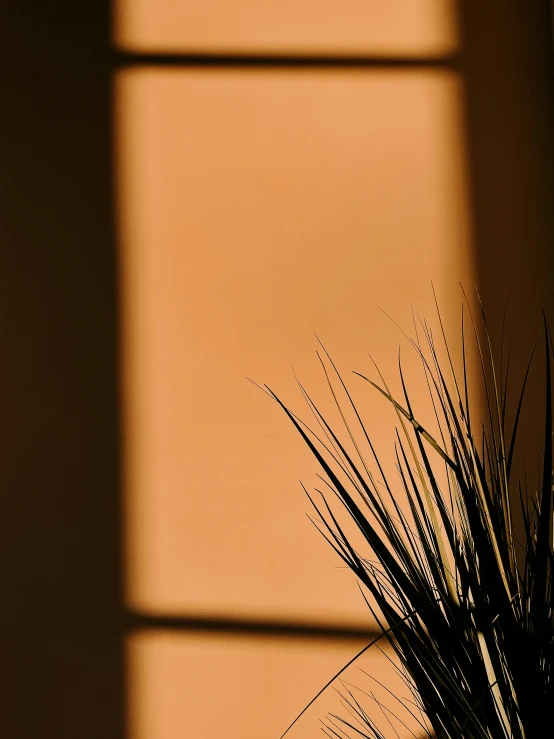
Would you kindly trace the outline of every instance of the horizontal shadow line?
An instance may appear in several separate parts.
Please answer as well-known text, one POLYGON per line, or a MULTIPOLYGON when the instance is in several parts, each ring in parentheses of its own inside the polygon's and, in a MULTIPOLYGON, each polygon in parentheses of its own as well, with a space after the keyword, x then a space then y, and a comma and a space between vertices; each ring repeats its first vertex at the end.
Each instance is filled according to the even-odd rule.
POLYGON ((207 632, 217 634, 251 635, 337 641, 368 641, 377 637, 381 632, 372 628, 297 622, 274 620, 240 619, 219 617, 156 616, 127 611, 124 618, 124 627, 126 631, 176 631, 182 633, 207 632))
POLYGON ((177 53, 162 53, 113 51, 113 63, 119 67, 127 67, 146 66, 187 68, 191 67, 270 68, 315 68, 406 69, 444 68, 451 69, 459 69, 461 59, 456 55, 429 57, 370 56, 354 55, 294 54, 262 54, 189 52, 177 53))

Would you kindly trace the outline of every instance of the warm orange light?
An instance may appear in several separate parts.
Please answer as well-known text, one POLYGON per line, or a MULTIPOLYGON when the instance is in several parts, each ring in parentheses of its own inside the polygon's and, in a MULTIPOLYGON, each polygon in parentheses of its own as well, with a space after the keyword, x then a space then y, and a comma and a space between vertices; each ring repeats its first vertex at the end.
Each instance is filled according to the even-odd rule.
MULTIPOLYGON (((120 72, 116 82, 123 376, 126 555, 126 601, 130 608, 149 613, 372 625, 354 582, 303 514, 310 508, 298 485, 299 477, 310 487, 316 482, 314 463, 281 412, 246 379, 247 375, 285 395, 306 418, 290 364, 328 413, 333 410, 315 354, 317 332, 347 375, 354 368, 371 372, 370 351, 390 378, 396 378, 397 347, 403 338, 378 305, 409 329, 412 305, 428 317, 432 312, 432 279, 450 326, 457 322, 460 300, 457 279, 472 283, 458 78, 447 72, 140 70, 120 72)), ((142 635, 130 638, 128 662, 131 739, 170 739, 184 736, 274 738, 356 648, 203 635, 142 635)), ((351 384, 389 465, 394 421, 387 404, 354 378, 351 384)), ((416 398, 427 395, 417 359, 404 342, 405 368, 416 398)), ((301 736, 315 736, 324 707, 321 702, 301 736)))
MULTIPOLYGON (((211 637, 190 637, 157 634, 149 636, 137 635, 128 641, 127 648, 131 699, 128 707, 129 739, 182 739, 190 736, 214 739, 276 739, 320 689, 326 679, 338 671, 363 645, 327 645, 320 642, 282 642, 278 640, 211 637)), ((392 727, 410 737, 419 730, 417 722, 390 694, 361 670, 369 671, 398 698, 413 698, 390 662, 390 648, 383 652, 374 647, 342 677, 349 683, 343 690, 349 689, 371 714, 385 735, 396 736, 392 727), (389 706, 397 718, 378 707, 374 700, 360 692, 373 693, 378 701, 389 706)), ((349 718, 337 694, 331 689, 321 697, 290 732, 290 738, 318 739, 322 734, 319 721, 329 710, 349 718)), ((416 717, 418 710, 410 706, 416 717)))
POLYGON ((118 0, 114 5, 114 42, 121 48, 145 51, 236 51, 294 53, 360 53, 372 55, 390 54, 407 55, 441 55, 455 52, 458 46, 458 33, 453 0, 322 0, 239 0, 118 0))
MULTIPOLYGON (((335 558, 304 518, 308 505, 296 481, 314 482, 313 463, 281 413, 246 380, 247 376, 296 398, 290 365, 329 407, 315 352, 316 330, 343 368, 371 371, 367 351, 376 356, 389 376, 396 375, 397 348, 402 336, 378 309, 380 305, 409 329, 411 304, 428 316, 432 311, 431 279, 449 305, 460 306, 457 278, 467 275, 464 179, 458 129, 458 83, 447 73, 362 74, 329 73, 146 72, 123 72, 118 80, 121 261, 123 280, 122 330, 126 427, 127 523, 127 602, 135 607, 158 612, 191 612, 295 618, 344 620, 366 614, 348 575, 333 569, 335 558)), ((372 417, 385 411, 383 401, 356 381, 372 417)), ((406 374, 419 373, 417 356, 405 351, 406 374)))

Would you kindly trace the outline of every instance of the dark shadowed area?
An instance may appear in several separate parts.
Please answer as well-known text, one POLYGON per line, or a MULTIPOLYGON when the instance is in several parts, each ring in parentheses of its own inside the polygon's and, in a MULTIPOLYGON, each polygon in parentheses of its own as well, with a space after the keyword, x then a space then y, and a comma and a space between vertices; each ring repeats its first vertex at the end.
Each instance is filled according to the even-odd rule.
POLYGON ((115 269, 111 184, 109 68, 107 54, 108 2, 3 3, 0 12, 2 35, 0 73, 2 126, 0 184, 0 315, 2 398, 2 450, 0 468, 0 572, 3 693, 2 726, 4 735, 14 739, 49 738, 123 739, 122 644, 120 630, 120 592, 116 366, 117 355, 115 269))
MULTIPOLYGON (((505 368, 512 333, 514 337, 510 363, 511 403, 507 416, 511 424, 525 370, 536 338, 542 327, 542 310, 553 321, 554 286, 554 59, 552 51, 551 8, 548 0, 533 0, 527 3, 493 1, 486 4, 466 0, 458 3, 464 49, 462 69, 466 84, 466 118, 470 179, 469 193, 473 221, 477 279, 490 328, 496 360, 500 367, 500 341, 504 309, 510 288, 514 284, 507 313, 503 355, 505 368)), ((536 475, 538 452, 544 431, 544 349, 541 341, 530 373, 520 431, 521 446, 516 466, 519 474, 524 475, 523 457, 530 482, 536 475)))

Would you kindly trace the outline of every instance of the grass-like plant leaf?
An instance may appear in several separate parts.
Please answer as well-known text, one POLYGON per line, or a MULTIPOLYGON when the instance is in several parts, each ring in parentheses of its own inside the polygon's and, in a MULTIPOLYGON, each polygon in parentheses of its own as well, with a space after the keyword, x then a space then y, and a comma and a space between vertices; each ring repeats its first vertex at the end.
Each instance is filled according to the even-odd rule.
MULTIPOLYGON (((511 353, 497 378, 488 329, 484 320, 485 350, 481 344, 478 328, 470 312, 481 369, 487 414, 477 431, 478 408, 470 408, 463 311, 462 316, 462 378, 459 382, 440 320, 446 360, 440 359, 431 330, 421 320, 411 343, 420 358, 439 430, 434 435, 418 421, 399 359, 402 398, 394 397, 382 375, 379 383, 355 373, 389 401, 398 419, 395 453, 399 482, 394 486, 386 475, 357 406, 340 373, 325 349, 318 355, 344 430, 332 426, 300 383, 300 388, 319 427, 319 436, 303 422, 266 386, 266 392, 282 407, 322 469, 323 488, 309 498, 317 514, 316 525, 345 564, 355 573, 369 608, 397 658, 405 679, 413 692, 413 710, 421 711, 420 736, 454 739, 540 739, 552 730, 554 715, 554 542, 551 357, 552 342, 546 318, 544 322, 544 422, 541 478, 536 486, 514 476, 514 458, 522 409, 535 345, 514 404, 514 420, 508 429, 507 392, 511 353), (357 532, 356 541, 345 534, 344 515, 357 532), (514 520, 522 521, 523 541, 515 541, 514 520), (408 505, 400 506, 400 492, 408 505)), ((358 736, 382 739, 382 733, 350 685, 342 679, 339 693, 348 716, 329 715, 322 725, 328 737, 358 736)), ((379 705, 388 722, 392 708, 379 705)), ((316 697, 343 673, 342 669, 316 697)))

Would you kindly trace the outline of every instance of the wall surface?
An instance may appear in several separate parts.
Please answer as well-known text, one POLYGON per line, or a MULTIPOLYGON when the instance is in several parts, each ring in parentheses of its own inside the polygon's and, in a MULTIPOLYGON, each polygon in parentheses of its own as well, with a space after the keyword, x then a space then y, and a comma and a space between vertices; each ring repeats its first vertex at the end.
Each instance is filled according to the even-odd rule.
POLYGON ((0 311, 2 436, 0 470, 0 638, 2 642, 2 734, 14 738, 120 739, 123 735, 123 665, 120 606, 117 368, 117 327, 115 253, 112 220, 109 69, 107 56, 108 8, 102 3, 7 3, 0 9, 0 98, 2 135, 0 145, 0 311))
MULTIPOLYGON (((0 334, 3 340, 3 427, 0 530, 1 631, 3 642, 3 727, 10 738, 170 739, 185 736, 263 739, 278 736, 318 689, 364 642, 359 630, 374 630, 353 582, 310 525, 298 479, 313 487, 315 466, 278 410, 245 377, 269 384, 306 417, 290 364, 324 409, 333 414, 316 353, 315 330, 343 370, 371 371, 369 351, 389 377, 395 375, 398 343, 416 399, 423 398, 424 385, 400 333, 378 306, 410 331, 412 306, 426 317, 432 313, 432 279, 449 327, 456 331, 461 300, 457 282, 478 283, 493 330, 498 333, 509 285, 525 271, 511 316, 526 351, 552 287, 554 143, 552 65, 547 2, 447 2, 363 2, 291 3, 191 3, 147 0, 85 3, 3 3, 0 78, 3 133, 0 178, 0 334)), ((385 405, 352 380, 388 464, 391 418, 385 405)), ((339 704, 332 693, 308 713, 292 736, 319 736, 318 718, 339 704)), ((381 680, 395 679, 385 656, 375 653, 362 666, 381 680)), ((350 679, 367 691, 376 685, 354 670, 350 679)))

